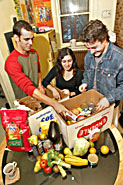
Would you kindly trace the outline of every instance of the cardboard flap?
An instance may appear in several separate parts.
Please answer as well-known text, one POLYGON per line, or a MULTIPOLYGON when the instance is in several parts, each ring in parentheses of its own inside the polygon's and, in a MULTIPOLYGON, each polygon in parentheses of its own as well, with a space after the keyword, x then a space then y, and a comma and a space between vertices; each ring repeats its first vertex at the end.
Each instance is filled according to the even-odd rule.
POLYGON ((104 96, 98 92, 93 89, 90 90, 79 95, 69 99, 61 103, 68 109, 71 110, 78 107, 83 103, 87 103, 94 102, 92 103, 97 104, 101 98, 105 97, 104 96))
MULTIPOLYGON (((63 90, 58 89, 60 88, 54 87, 59 93, 61 97, 61 99, 63 99, 67 97, 69 96, 67 95, 66 95, 61 91, 63 90)), ((52 98, 53 98, 53 96, 52 91, 46 88, 45 91, 46 89, 46 95, 52 98)))

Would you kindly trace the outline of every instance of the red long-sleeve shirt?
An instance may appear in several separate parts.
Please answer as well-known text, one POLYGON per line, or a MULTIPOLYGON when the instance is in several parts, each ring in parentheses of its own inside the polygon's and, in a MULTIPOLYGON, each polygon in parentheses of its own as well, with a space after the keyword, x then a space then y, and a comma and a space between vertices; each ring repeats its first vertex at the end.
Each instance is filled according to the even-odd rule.
POLYGON ((5 70, 8 74, 10 78, 11 83, 16 96, 16 98, 21 98, 27 95, 32 96, 33 92, 36 88, 38 85, 38 73, 40 73, 40 67, 39 58, 37 53, 36 50, 32 49, 30 50, 28 54, 24 55, 20 53, 15 49, 12 52, 7 59, 5 63, 5 70))

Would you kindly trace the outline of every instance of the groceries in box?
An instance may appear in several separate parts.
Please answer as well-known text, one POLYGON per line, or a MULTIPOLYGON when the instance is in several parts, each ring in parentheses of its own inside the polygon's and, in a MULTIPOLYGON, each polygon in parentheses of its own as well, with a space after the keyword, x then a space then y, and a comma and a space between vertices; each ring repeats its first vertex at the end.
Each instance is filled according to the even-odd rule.
MULTIPOLYGON (((62 133, 64 141, 69 148, 73 148, 75 140, 77 140, 77 138, 83 137, 88 138, 90 134, 90 130, 91 131, 97 128, 100 129, 101 132, 105 130, 111 126, 112 118, 113 116, 114 104, 101 111, 94 113, 89 116, 84 118, 84 119, 77 121, 73 121, 75 122, 69 125, 65 123, 67 122, 58 114, 57 114, 55 110, 51 107, 50 106, 31 116, 28 118, 30 127, 32 134, 34 134, 36 135, 40 133, 40 122, 42 121, 46 121, 54 119, 56 119, 59 125, 61 133, 62 133)), ((96 105, 103 96, 103 95, 94 90, 90 90, 80 95, 74 97, 63 102, 61 103, 64 105, 70 110, 72 111, 73 109, 77 108, 84 103, 88 104, 91 102, 96 105)))

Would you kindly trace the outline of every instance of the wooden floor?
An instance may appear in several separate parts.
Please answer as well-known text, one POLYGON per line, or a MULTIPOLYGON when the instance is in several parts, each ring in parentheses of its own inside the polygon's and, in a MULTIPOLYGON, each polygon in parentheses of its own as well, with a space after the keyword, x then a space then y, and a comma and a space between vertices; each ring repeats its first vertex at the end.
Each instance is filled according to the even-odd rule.
POLYGON ((0 185, 3 185, 2 176, 2 170, 1 172, 2 168, 2 161, 3 155, 6 145, 6 138, 4 138, 0 146, 0 185))

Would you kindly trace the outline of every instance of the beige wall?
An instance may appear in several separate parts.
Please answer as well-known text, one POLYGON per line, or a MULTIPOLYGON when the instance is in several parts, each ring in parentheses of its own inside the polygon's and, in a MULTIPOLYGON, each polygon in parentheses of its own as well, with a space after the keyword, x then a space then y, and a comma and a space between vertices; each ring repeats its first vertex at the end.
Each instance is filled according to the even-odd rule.
MULTIPOLYGON (((91 13, 90 15, 90 19, 99 19, 105 24, 106 24, 108 29, 113 31, 114 29, 115 16, 116 8, 116 4, 117 0, 90 0, 90 9, 91 13), (104 10, 110 10, 111 12, 111 16, 104 18, 102 15, 102 14, 104 10)), ((61 47, 65 47, 66 44, 62 44, 62 39, 59 34, 60 30, 61 32, 60 26, 60 22, 55 21, 57 20, 57 14, 59 10, 56 7, 57 2, 58 4, 58 0, 51 0, 52 4, 53 15, 54 25, 56 32, 57 41, 59 49, 61 47)))
POLYGON ((12 21, 12 17, 15 16, 16 16, 16 12, 14 6, 13 0, 0 0, 0 24, 1 22, 0 29, 0 49, 2 54, 4 58, 4 59, 8 56, 9 52, 5 39, 4 34, 6 32, 12 31, 12 25, 13 27, 12 21))
MULTIPOLYGON (((4 59, 8 56, 9 52, 4 36, 4 33, 7 32, 12 31, 12 25, 13 27, 12 18, 14 16, 16 16, 16 12, 14 6, 13 0, 0 0, 0 24, 1 22, 0 29, 0 49, 4 58, 4 59)), ((106 24, 109 29, 113 30, 114 28, 115 12, 116 6, 116 2, 117 0, 91 0, 89 1, 93 4, 92 5, 93 10, 91 15, 91 19, 96 19, 96 18, 100 19, 106 24), (102 11, 105 10, 111 10, 111 16, 107 18, 103 18, 102 15, 102 11)), ((54 2, 58 0, 51 0, 52 4, 53 12, 54 24, 57 35, 59 35, 58 23, 56 21, 56 16, 54 2)))
POLYGON ((116 6, 117 0, 112 0, 114 1, 110 0, 91 0, 91 2, 92 6, 91 6, 93 10, 91 16, 92 19, 96 19, 97 18, 101 20, 102 20, 103 23, 107 25, 108 29, 112 30, 112 31, 114 30, 115 14, 116 10, 116 6), (107 17, 104 18, 103 15, 103 11, 105 10, 110 10, 111 12, 111 16, 107 17))

